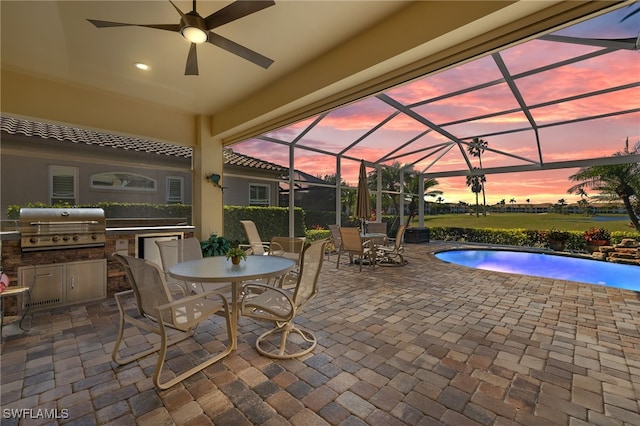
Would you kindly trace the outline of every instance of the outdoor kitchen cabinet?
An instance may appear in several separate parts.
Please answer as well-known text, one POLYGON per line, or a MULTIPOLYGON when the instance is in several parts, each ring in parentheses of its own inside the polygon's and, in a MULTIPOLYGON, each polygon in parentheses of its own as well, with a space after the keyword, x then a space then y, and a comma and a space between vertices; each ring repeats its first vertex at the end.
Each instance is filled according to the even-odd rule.
POLYGON ((19 285, 29 286, 31 295, 31 308, 36 309, 69 305, 85 301, 103 300, 106 296, 107 265, 106 259, 60 263, 56 264, 18 267, 19 285))
POLYGON ((66 264, 66 303, 74 303, 102 299, 106 297, 106 259, 99 260, 72 262, 66 264))

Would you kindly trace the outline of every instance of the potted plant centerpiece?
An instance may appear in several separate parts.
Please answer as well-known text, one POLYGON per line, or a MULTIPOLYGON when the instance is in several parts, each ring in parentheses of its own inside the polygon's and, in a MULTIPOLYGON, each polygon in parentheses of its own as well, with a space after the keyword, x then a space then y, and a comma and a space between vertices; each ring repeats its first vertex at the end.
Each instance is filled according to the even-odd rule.
POLYGON ((609 245, 611 236, 609 231, 605 228, 601 228, 593 227, 586 231, 585 231, 583 235, 587 245, 587 250, 591 253, 599 251, 599 246, 609 245))
POLYGON ((247 256, 247 253, 243 250, 237 247, 232 247, 226 254, 226 258, 231 260, 234 265, 238 265, 239 264, 241 260, 246 260, 247 256))
POLYGON ((562 231, 552 228, 548 234, 548 238, 549 246, 552 250, 557 251, 561 251, 565 250, 567 241, 570 235, 568 231, 562 231))

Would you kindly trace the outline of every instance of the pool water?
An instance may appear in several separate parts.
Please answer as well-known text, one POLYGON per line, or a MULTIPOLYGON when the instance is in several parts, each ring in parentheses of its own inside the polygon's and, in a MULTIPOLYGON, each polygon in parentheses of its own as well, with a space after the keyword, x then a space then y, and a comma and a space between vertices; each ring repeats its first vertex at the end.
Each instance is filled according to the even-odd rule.
POLYGON ((568 280, 638 291, 640 291, 640 266, 626 265, 595 260, 550 254, 499 250, 481 250, 465 249, 446 251, 435 253, 438 259, 448 262, 470 267, 487 270, 557 279, 568 280))

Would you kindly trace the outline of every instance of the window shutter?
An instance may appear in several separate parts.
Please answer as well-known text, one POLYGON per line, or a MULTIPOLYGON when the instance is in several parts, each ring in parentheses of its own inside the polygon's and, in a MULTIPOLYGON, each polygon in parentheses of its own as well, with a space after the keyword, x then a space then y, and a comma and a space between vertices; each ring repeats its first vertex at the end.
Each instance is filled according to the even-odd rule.
POLYGON ((74 194, 74 177, 69 175, 54 175, 53 178, 53 194, 52 194, 54 198, 73 198, 74 194))
POLYGON ((170 176, 167 180, 167 203, 179 203, 183 202, 183 183, 182 179, 178 178, 172 178, 170 176))
POLYGON ((52 204, 65 203, 73 205, 77 203, 77 181, 77 168, 62 166, 50 166, 50 196, 52 204))

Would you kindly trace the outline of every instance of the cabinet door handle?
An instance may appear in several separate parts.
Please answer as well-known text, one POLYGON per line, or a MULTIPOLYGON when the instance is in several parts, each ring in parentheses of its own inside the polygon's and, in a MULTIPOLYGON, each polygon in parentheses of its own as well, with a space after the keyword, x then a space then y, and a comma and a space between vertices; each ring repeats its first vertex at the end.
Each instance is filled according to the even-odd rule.
POLYGON ((37 274, 36 273, 35 278, 37 278, 52 277, 54 275, 51 273, 47 273, 45 274, 37 274))
POLYGON ((75 276, 72 276, 71 279, 71 289, 75 289, 75 276))

